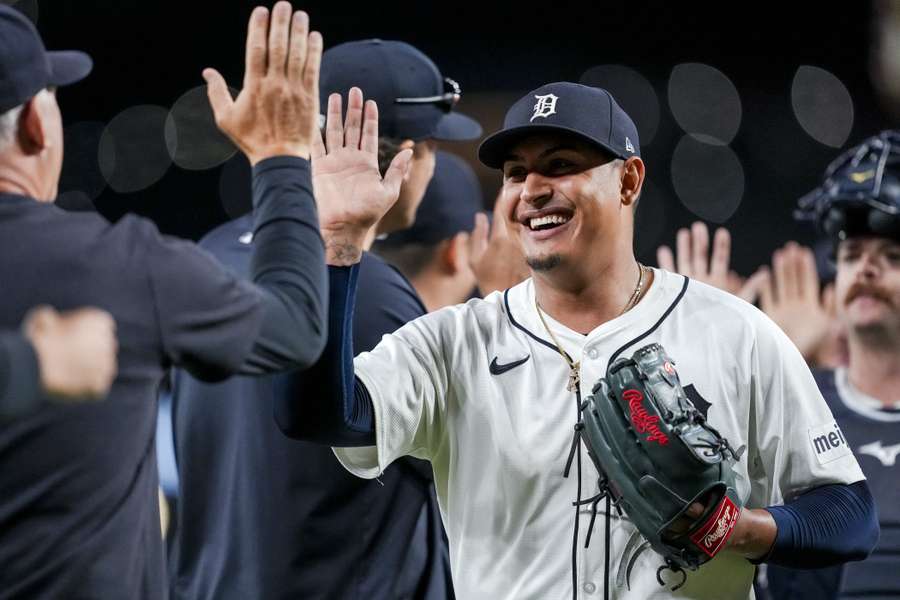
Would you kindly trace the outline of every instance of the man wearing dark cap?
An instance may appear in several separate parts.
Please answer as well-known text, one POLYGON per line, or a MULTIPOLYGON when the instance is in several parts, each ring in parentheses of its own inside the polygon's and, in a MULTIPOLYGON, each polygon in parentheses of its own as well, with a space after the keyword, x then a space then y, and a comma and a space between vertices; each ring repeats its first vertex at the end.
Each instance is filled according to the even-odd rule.
POLYGON ((871 556, 865 561, 820 570, 766 569, 766 590, 759 597, 774 600, 818 600, 872 598, 883 600, 900 598, 900 460, 900 336, 900 130, 887 130, 844 153, 828 166, 823 184, 802 199, 799 215, 815 223, 830 245, 836 268, 835 281, 836 313, 847 335, 848 364, 834 369, 819 369, 814 372, 820 389, 850 445, 856 453, 878 507, 881 536, 871 556))
POLYGON ((469 265, 468 238, 474 227, 476 215, 483 209, 482 191, 474 171, 461 158, 440 150, 437 154, 435 174, 417 211, 414 225, 407 229, 394 233, 375 243, 374 251, 388 262, 398 268, 410 281, 429 312, 450 305, 461 303, 471 297, 476 285, 475 275, 469 265))
MULTIPOLYGON (((453 596, 440 517, 431 499, 432 477, 427 463, 410 459, 399 462, 377 482, 353 478, 340 465, 327 445, 285 439, 272 415, 282 393, 280 378, 254 379, 239 377, 218 385, 208 386, 180 371, 175 374, 173 419, 180 488, 171 566, 172 596, 185 599, 306 598, 348 599, 393 598, 441 599, 453 596)), ((324 129, 326 149, 313 156, 313 177, 318 201, 349 186, 328 176, 333 166, 358 155, 373 159, 371 166, 384 172, 398 151, 413 154, 397 203, 366 237, 370 242, 375 230, 386 232, 409 226, 434 170, 434 140, 475 138, 481 130, 475 121, 451 111, 459 96, 458 85, 445 92, 445 81, 432 61, 413 47, 400 42, 365 41, 342 44, 324 53, 320 91, 327 118, 324 129), (364 111, 363 95, 377 102, 380 137, 366 151, 347 145, 343 122, 351 132, 357 130, 364 111)), ((362 349, 371 349, 381 337, 426 312, 415 290, 398 271, 370 252, 365 254, 360 275, 361 297, 355 308, 355 345, 362 349)), ((249 218, 243 217, 219 227, 200 243, 238 275, 249 275, 252 240, 249 218)))
MULTIPOLYGON (((114 318, 119 341, 118 372, 106 401, 80 406, 49 404, 28 416, 0 426, 0 591, 3 598, 99 598, 158 599, 167 597, 158 505, 154 440, 157 384, 170 365, 181 365, 203 380, 219 380, 235 372, 262 373, 307 366, 316 358, 323 344, 327 282, 308 162, 319 110, 317 89, 322 40, 317 32, 309 33, 307 15, 280 1, 271 11, 257 7, 249 22, 245 79, 241 94, 233 100, 222 77, 212 69, 204 71, 217 124, 247 155, 252 165, 256 245, 251 283, 238 280, 192 244, 162 236, 150 222, 128 215, 112 225, 96 214, 68 214, 54 206, 63 153, 61 117, 53 89, 87 76, 92 63, 84 53, 47 53, 35 28, 18 11, 0 5, 0 278, 0 329, 16 328, 31 306, 45 304, 63 311, 88 304, 106 310, 114 318)), ((358 226, 370 226, 383 212, 391 199, 374 194, 368 207, 343 206, 358 226)), ((393 176, 399 188, 402 168, 393 176)))
POLYGON ((686 577, 677 597, 721 600, 750 598, 755 559, 809 566, 862 558, 870 551, 878 534, 871 498, 853 453, 841 443, 817 452, 814 437, 834 433, 834 422, 802 357, 774 323, 750 305, 726 293, 675 274, 639 265, 633 255, 634 208, 645 177, 638 136, 632 121, 605 90, 569 83, 551 83, 528 93, 508 110, 503 130, 485 139, 478 154, 483 163, 503 171, 502 204, 533 276, 509 290, 431 313, 384 337, 375 349, 351 360, 351 338, 340 316, 352 306, 364 234, 322 221, 327 249, 341 239, 341 252, 326 251, 330 280, 330 327, 327 347, 317 365, 291 379, 296 391, 278 411, 280 425, 289 436, 331 440, 343 465, 360 477, 377 478, 398 458, 410 455, 430 461, 447 534, 456 593, 460 599, 577 598, 659 599, 673 594, 657 581, 662 558, 654 552, 639 553, 632 564, 619 565, 635 526, 607 502, 600 509, 591 545, 587 545, 592 496, 599 494, 598 474, 572 433, 583 400, 616 356, 630 356, 637 348, 656 341, 678 362, 679 377, 707 418, 735 447, 748 446, 734 466, 743 503, 725 550, 686 577), (575 459, 573 473, 565 476, 570 447, 575 459))

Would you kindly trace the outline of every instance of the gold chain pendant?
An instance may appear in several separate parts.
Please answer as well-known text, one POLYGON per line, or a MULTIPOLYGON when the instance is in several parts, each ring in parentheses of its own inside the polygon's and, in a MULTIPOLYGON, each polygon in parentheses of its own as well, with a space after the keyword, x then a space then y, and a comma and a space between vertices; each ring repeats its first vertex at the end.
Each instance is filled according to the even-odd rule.
POLYGON ((573 393, 577 391, 580 379, 579 370, 579 363, 574 363, 576 364, 570 366, 570 370, 567 387, 568 391, 573 393))

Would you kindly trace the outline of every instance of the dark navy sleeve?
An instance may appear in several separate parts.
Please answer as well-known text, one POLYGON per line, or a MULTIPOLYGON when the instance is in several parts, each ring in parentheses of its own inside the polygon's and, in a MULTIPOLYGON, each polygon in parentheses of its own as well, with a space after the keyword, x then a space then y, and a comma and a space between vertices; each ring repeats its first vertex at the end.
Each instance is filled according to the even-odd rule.
POLYGON ((22 416, 31 413, 42 405, 42 399, 39 364, 33 347, 23 335, 15 332, 2 332, 0 336, 0 422, 22 416))
POLYGON ((164 350, 171 360, 202 380, 215 381, 236 372, 254 374, 306 367, 315 361, 323 348, 326 325, 327 276, 324 260, 324 248, 319 232, 308 161, 293 157, 277 157, 262 161, 253 168, 254 236, 254 253, 251 263, 252 284, 238 279, 224 270, 212 256, 191 244, 162 237, 148 250, 147 265, 164 350))
POLYGON ((329 267, 329 315, 327 344, 318 362, 308 369, 280 377, 276 380, 275 407, 275 420, 281 430, 290 437, 339 447, 370 446, 375 444, 374 413, 368 389, 354 376, 353 355, 353 330, 355 298, 360 264, 347 267, 329 267))
POLYGON ((319 361, 310 370, 281 379, 288 388, 279 393, 275 411, 276 421, 284 433, 291 437, 341 447, 367 446, 375 444, 374 415, 370 394, 363 383, 354 376, 353 355, 374 348, 382 337, 425 313, 425 309, 412 287, 400 273, 375 255, 364 253, 360 263, 351 267, 329 267, 329 319, 327 344, 319 361), (363 292, 357 295, 357 285, 363 292))
POLYGON ((400 272, 377 256, 367 252, 363 254, 360 265, 358 288, 363 292, 357 296, 354 312, 353 347, 355 354, 372 350, 381 340, 384 335, 392 333, 407 323, 425 314, 427 311, 410 283, 400 272))
POLYGON ((785 567, 808 569, 827 567, 850 561, 864 560, 875 547, 879 534, 878 519, 874 501, 865 480, 848 485, 842 484, 825 485, 809 491, 783 506, 774 506, 766 509, 772 514, 777 526, 776 540, 764 562, 785 567))

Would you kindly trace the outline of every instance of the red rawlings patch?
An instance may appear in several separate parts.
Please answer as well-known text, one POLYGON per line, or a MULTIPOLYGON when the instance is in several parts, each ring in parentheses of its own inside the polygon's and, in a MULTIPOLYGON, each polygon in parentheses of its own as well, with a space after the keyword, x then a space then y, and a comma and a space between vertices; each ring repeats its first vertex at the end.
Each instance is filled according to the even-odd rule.
POLYGON ((658 428, 659 416, 649 414, 643 405, 644 396, 638 389, 628 389, 623 392, 623 397, 629 405, 630 413, 630 419, 636 432, 640 434, 648 433, 644 440, 650 442, 656 442, 663 446, 668 444, 669 438, 658 428))
POLYGON ((726 542, 733 532, 734 527, 740 514, 740 510, 736 506, 726 495, 719 505, 718 509, 690 538, 692 542, 706 554, 711 557, 715 556, 724 546, 726 542))

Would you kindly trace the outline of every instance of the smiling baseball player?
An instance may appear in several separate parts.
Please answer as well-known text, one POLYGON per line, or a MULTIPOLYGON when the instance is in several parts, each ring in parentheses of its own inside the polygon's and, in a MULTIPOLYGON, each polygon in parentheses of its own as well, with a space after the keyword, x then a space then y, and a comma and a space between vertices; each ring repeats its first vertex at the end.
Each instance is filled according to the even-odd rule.
MULTIPOLYGON (((776 326, 755 308, 728 294, 672 273, 639 265, 632 252, 634 212, 644 178, 637 131, 630 118, 604 89, 554 82, 527 94, 509 109, 503 129, 484 140, 478 156, 486 165, 503 170, 502 201, 533 276, 514 288, 416 319, 350 363, 349 331, 359 251, 366 232, 322 222, 331 279, 329 347, 319 365, 292 380, 310 400, 284 403, 275 410, 280 426, 290 436, 330 442, 344 467, 361 477, 375 478, 396 458, 409 455, 431 461, 443 517, 449 537, 454 583, 460 599, 659 598, 748 599, 756 560, 805 567, 864 558, 875 542, 877 529, 872 502, 862 474, 800 354, 776 326), (657 552, 625 553, 637 530, 628 514, 599 503, 600 477, 572 428, 580 419, 583 401, 616 357, 627 357, 651 343, 659 344, 676 365, 682 396, 690 399, 693 422, 715 428, 737 451, 731 467, 738 510, 706 517, 705 497, 686 498, 678 522, 703 513, 687 532, 713 543, 713 558, 681 579, 663 571, 661 586, 656 575, 666 563, 657 552), (822 450, 813 442, 822 436, 840 441, 822 450), (629 578, 619 578, 624 554, 631 561, 629 578)), ((642 445, 663 440, 657 418, 640 405, 631 415, 642 445)))

